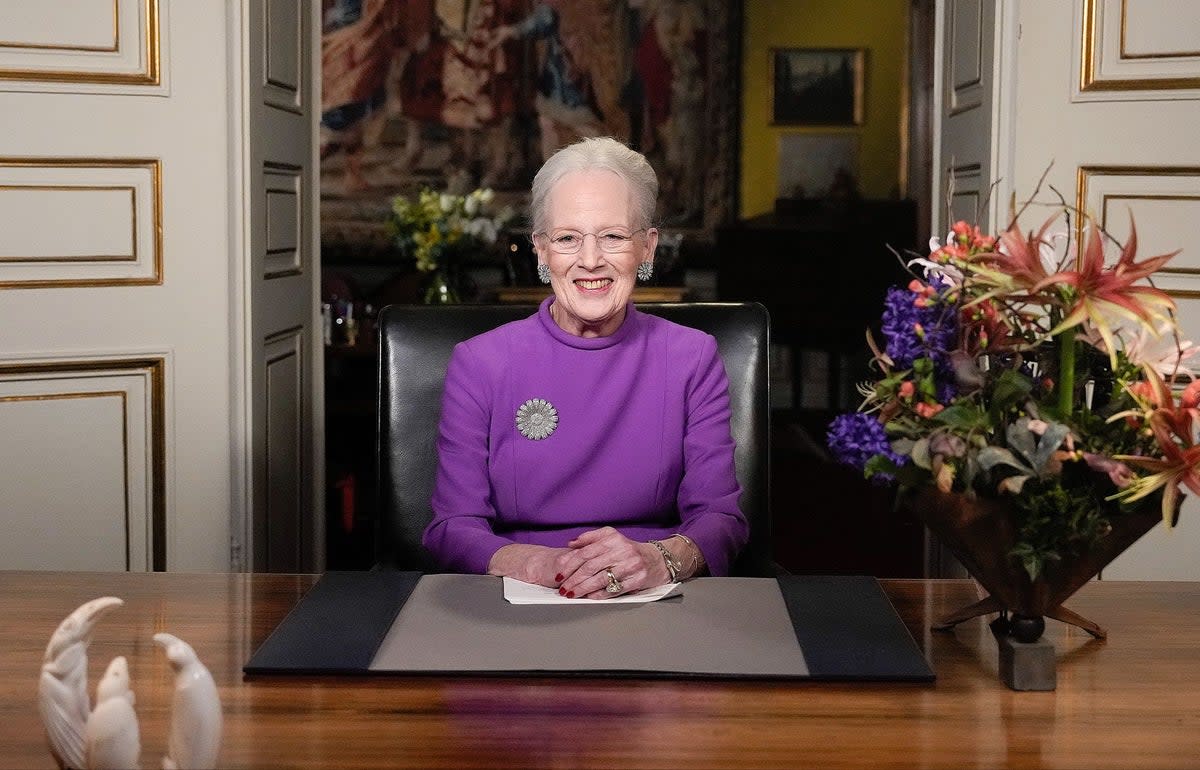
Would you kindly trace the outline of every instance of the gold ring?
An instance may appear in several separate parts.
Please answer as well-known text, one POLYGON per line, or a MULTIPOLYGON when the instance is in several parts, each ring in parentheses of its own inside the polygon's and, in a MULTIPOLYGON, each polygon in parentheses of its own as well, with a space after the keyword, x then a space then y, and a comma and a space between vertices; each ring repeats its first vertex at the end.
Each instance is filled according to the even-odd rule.
POLYGON ((622 592, 622 585, 613 572, 611 567, 605 570, 608 580, 608 584, 605 590, 609 593, 615 594, 622 592))

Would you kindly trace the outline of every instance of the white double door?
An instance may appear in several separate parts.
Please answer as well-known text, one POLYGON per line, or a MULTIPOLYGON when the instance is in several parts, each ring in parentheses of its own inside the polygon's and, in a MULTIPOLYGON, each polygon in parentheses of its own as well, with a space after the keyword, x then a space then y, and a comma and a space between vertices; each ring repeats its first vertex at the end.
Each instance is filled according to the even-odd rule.
POLYGON ((316 233, 313 56, 319 4, 257 0, 131 0, 36 3, 0 0, 0 256, 0 554, 0 569, 177 570, 306 570, 321 566, 320 335, 314 333, 319 277, 316 233))

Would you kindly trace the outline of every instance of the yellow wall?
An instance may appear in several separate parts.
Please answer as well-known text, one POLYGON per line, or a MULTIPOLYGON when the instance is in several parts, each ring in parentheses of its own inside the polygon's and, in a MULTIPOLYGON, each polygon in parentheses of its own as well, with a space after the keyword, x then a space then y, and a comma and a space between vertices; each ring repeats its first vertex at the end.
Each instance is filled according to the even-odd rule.
POLYGON ((745 0, 744 9, 740 214, 745 218, 772 211, 777 193, 779 137, 785 133, 824 132, 850 132, 859 134, 859 190, 865 198, 885 198, 898 191, 901 172, 901 113, 906 94, 908 0, 745 0), (771 125, 770 49, 787 47, 866 48, 864 125, 852 127, 822 128, 771 125))

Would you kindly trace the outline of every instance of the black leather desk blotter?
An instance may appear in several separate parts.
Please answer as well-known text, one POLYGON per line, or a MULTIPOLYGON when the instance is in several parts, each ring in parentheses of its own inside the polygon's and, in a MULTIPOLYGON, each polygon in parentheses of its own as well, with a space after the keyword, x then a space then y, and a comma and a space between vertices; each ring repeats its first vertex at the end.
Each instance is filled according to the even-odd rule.
POLYGON ((614 676, 649 678, 809 679, 851 681, 933 681, 933 671, 873 577, 786 576, 776 579, 701 579, 683 584, 684 596, 649 604, 606 606, 511 606, 504 601, 499 577, 432 575, 418 590, 419 572, 326 573, 243 667, 246 674, 295 674, 614 676), (660 619, 695 627, 676 628, 671 638, 695 640, 685 648, 662 644, 660 619), (605 635, 614 643, 631 639, 616 658, 605 660, 605 635))

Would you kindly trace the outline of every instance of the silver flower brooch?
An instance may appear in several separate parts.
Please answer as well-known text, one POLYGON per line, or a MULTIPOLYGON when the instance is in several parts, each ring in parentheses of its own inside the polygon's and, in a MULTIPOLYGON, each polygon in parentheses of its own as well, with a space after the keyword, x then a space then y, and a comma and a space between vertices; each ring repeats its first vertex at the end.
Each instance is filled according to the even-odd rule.
POLYGON ((558 416, 556 409, 544 399, 536 398, 527 401, 519 407, 516 413, 516 425, 519 432, 524 436, 532 440, 540 440, 546 438, 557 428, 558 416))

